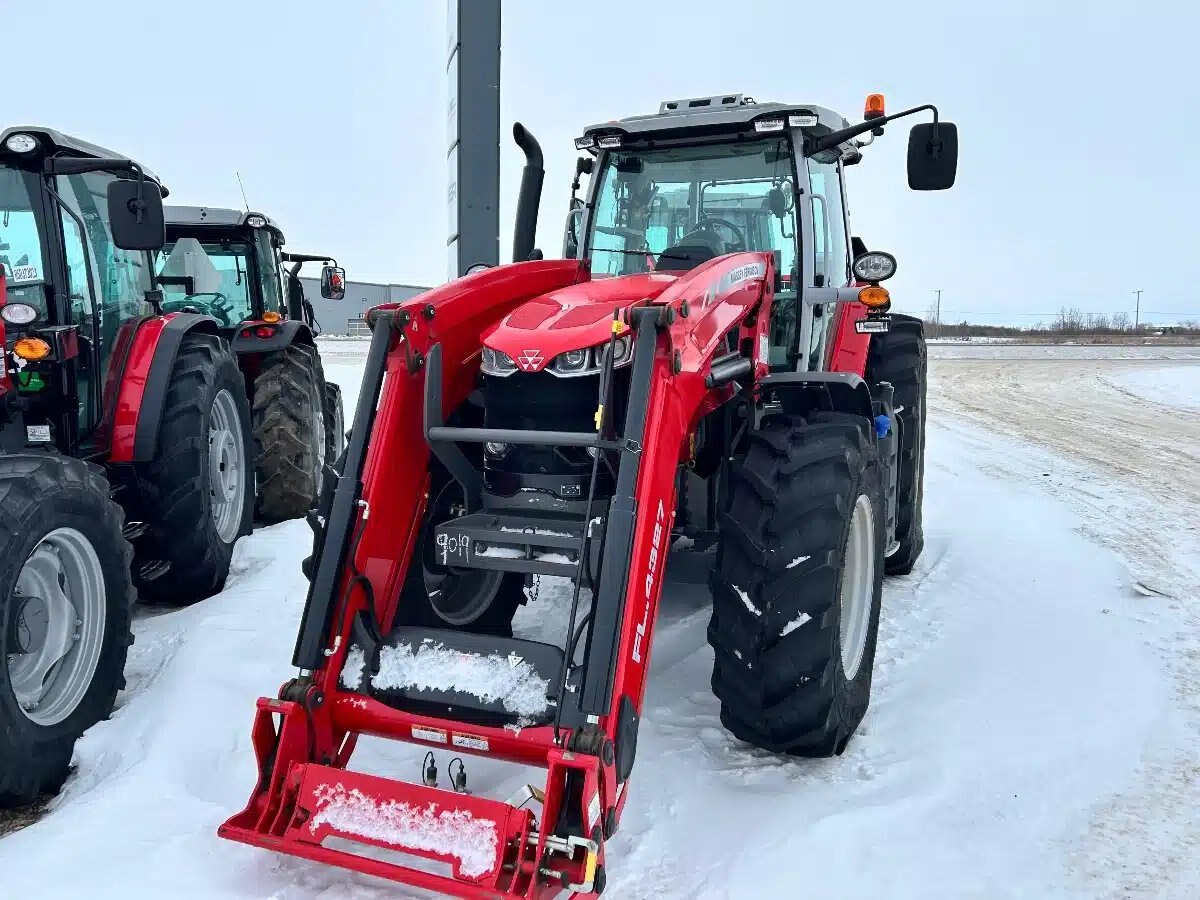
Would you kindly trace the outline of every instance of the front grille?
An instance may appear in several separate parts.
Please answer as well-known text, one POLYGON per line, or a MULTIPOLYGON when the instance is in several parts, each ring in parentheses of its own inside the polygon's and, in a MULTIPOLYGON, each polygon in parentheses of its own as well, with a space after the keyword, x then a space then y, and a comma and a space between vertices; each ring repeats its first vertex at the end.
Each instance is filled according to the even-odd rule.
MULTIPOLYGON (((594 432, 599 385, 599 374, 567 378, 558 377, 547 372, 517 373, 506 377, 484 376, 485 428, 594 432)), ((485 484, 492 493, 510 495, 525 487, 551 491, 564 499, 576 499, 586 496, 593 460, 584 448, 562 447, 512 446, 502 458, 485 454, 485 484)), ((609 421, 623 425, 629 379, 629 366, 615 371, 613 407, 609 421)), ((596 491, 600 496, 611 492, 611 479, 605 466, 601 465, 596 491)))

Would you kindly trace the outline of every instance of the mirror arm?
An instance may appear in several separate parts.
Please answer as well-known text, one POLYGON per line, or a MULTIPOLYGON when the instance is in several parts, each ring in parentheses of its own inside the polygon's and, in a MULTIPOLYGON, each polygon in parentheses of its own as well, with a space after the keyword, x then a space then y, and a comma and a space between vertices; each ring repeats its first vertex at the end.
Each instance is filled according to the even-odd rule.
POLYGON ((818 138, 805 140, 804 156, 810 156, 834 148, 846 141, 898 119, 926 110, 933 111, 933 139, 931 143, 935 150, 940 149, 940 142, 937 137, 938 111, 933 104, 925 104, 887 116, 870 119, 863 122, 818 138))

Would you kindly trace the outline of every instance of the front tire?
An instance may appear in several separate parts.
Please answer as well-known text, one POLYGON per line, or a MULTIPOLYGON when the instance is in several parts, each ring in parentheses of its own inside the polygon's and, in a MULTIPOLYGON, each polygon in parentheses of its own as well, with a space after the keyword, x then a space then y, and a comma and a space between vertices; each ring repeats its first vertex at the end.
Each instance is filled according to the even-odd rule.
POLYGON ((326 382, 324 386, 324 407, 325 439, 326 443, 325 456, 326 465, 339 458, 346 449, 346 435, 343 397, 340 385, 326 382))
POLYGON ((729 507, 721 519, 721 541, 712 578, 713 611, 707 635, 715 653, 712 687, 721 704, 722 723, 739 739, 771 751, 818 758, 842 753, 868 708, 879 618, 883 571, 884 507, 879 456, 866 419, 839 413, 814 413, 807 418, 773 415, 751 437, 751 446, 734 477, 729 507))
POLYGON ((185 336, 173 368, 160 430, 157 456, 138 473, 150 501, 147 508, 158 513, 143 553, 144 558, 169 562, 168 571, 138 586, 144 599, 175 604, 192 604, 221 590, 227 577, 234 544, 241 535, 251 533, 254 486, 251 467, 250 418, 245 382, 228 342, 214 335, 194 332, 185 336))
POLYGON ((326 386, 319 355, 313 347, 292 345, 264 358, 259 374, 255 380, 252 410, 257 486, 257 516, 261 521, 274 522, 301 517, 314 506, 319 496, 329 443, 326 413, 326 386))
POLYGON ((118 691, 123 688, 134 593, 130 572, 132 549, 122 535, 123 512, 110 498, 107 480, 82 461, 51 454, 0 455, 0 529, 11 537, 0 557, 0 809, 31 803, 41 792, 56 791, 67 777, 74 743, 84 731, 111 714, 118 691))
POLYGON ((887 575, 905 575, 911 572, 923 549, 924 541, 922 516, 926 415, 927 353, 922 320, 910 316, 893 315, 890 330, 871 336, 865 378, 871 385, 887 381, 894 386, 894 405, 901 410, 898 414, 900 438, 897 461, 896 551, 887 557, 885 569, 887 575))

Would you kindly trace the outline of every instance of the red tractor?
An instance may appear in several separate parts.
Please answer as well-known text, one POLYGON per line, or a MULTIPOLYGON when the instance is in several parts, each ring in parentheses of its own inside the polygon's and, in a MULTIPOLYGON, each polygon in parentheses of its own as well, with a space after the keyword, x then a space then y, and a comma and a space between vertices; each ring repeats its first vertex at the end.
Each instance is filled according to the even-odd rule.
POLYGON ((44 127, 21 127, 0 133, 0 617, 0 807, 24 803, 63 783, 77 736, 110 713, 123 681, 135 587, 143 598, 179 604, 206 598, 223 587, 236 539, 250 531, 254 504, 249 401, 236 357, 212 316, 164 311, 152 254, 164 245, 163 188, 154 174, 126 157, 44 127))
POLYGON ((321 505, 307 602, 293 659, 301 674, 259 704, 252 735, 259 766, 248 806, 219 829, 224 837, 466 898, 597 897, 605 886, 606 843, 619 829, 632 773, 659 600, 670 551, 715 547, 709 639, 716 653, 712 681, 724 725, 739 739, 778 753, 816 757, 841 754, 868 707, 884 573, 910 571, 921 549, 925 352, 919 320, 890 315, 885 280, 897 264, 886 252, 852 253, 842 173, 891 120, 928 109, 934 121, 911 129, 908 182, 921 191, 951 187, 957 163, 957 131, 929 105, 886 116, 879 96, 869 98, 866 121, 853 125, 828 109, 727 95, 663 103, 658 113, 593 126, 576 141, 590 190, 570 216, 566 261, 542 261, 532 245, 542 173, 538 143, 518 124, 514 132, 527 157, 512 265, 482 270, 403 303, 374 308, 363 390, 337 484, 321 505), (358 773, 347 768, 360 733, 413 742, 429 750, 421 784, 358 773), (513 637, 513 614, 549 575, 570 579, 573 601, 556 643, 513 637), (462 763, 470 754, 544 768, 546 786, 509 799, 471 795, 462 763), (437 752, 459 755, 447 790, 438 788, 437 752), (419 866, 354 847, 376 847, 424 858, 419 866))
POLYGON ((256 482, 256 517, 264 523, 302 517, 312 508, 324 477, 326 461, 333 463, 344 447, 343 407, 340 386, 326 382, 314 338, 320 330, 297 276, 304 262, 322 262, 322 295, 327 299, 341 299, 345 293, 344 272, 331 258, 284 252, 285 234, 276 222, 260 213, 210 207, 167 206, 166 211, 167 242, 159 257, 159 279, 164 287, 163 311, 211 315, 236 355, 250 393, 256 482))

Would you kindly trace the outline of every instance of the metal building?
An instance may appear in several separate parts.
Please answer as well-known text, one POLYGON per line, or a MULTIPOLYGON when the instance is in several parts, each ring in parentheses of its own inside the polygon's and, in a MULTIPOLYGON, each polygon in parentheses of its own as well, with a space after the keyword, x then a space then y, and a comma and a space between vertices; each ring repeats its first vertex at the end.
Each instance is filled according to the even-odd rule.
POLYGON ((323 334, 332 335, 354 335, 365 336, 369 334, 364 319, 366 312, 375 305, 406 300, 429 289, 428 287, 403 284, 386 284, 346 280, 346 296, 340 301, 327 300, 321 297, 319 279, 301 276, 300 280, 307 298, 312 302, 315 316, 323 334))

